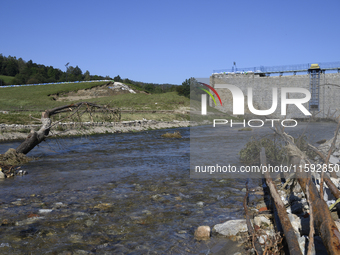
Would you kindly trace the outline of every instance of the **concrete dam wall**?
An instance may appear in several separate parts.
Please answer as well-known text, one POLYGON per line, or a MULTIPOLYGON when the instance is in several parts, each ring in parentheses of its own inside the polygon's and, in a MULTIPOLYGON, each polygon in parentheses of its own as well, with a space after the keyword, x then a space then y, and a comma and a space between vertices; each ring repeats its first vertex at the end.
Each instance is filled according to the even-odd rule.
MULTIPOLYGON (((247 89, 248 87, 252 88, 253 94, 253 105, 256 110, 267 110, 271 108, 273 103, 273 88, 277 88, 278 102, 276 110, 268 117, 275 118, 281 118, 281 88, 304 88, 308 90, 312 93, 310 87, 310 78, 309 74, 297 75, 269 76, 261 77, 257 74, 247 74, 213 74, 210 78, 210 85, 215 88, 217 84, 222 84, 235 85, 243 91, 244 97, 244 107, 245 115, 252 114, 249 109, 247 102, 248 93, 247 89)), ((324 118, 330 117, 332 115, 336 116, 340 115, 340 73, 320 73, 319 98, 318 109, 310 108, 309 103, 303 103, 304 107, 311 113, 317 117, 324 118)), ((233 113, 233 99, 232 94, 229 89, 223 88, 224 89, 216 88, 216 90, 220 96, 223 103, 223 107, 219 103, 215 106, 211 98, 209 101, 209 105, 218 109, 224 112, 233 113)), ((307 118, 310 116, 305 116, 300 109, 294 105, 288 104, 286 118, 307 118)), ((305 95, 301 93, 287 93, 287 98, 292 99, 305 97, 305 95)))

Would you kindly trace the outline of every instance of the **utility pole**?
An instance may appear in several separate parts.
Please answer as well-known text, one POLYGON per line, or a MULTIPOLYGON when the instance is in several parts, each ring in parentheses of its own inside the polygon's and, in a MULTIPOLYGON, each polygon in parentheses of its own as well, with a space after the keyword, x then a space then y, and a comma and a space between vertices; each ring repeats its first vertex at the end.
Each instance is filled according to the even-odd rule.
POLYGON ((67 82, 68 68, 69 62, 65 65, 66 67, 66 82, 67 82))

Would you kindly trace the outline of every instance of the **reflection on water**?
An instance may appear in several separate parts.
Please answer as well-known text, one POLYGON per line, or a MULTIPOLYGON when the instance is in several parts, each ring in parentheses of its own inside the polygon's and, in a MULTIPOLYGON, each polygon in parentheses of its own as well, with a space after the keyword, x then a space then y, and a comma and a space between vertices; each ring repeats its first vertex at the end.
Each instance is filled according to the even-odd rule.
MULTIPOLYGON (((48 141, 32 151, 31 156, 40 158, 22 167, 29 175, 1 181, 0 213, 1 217, 0 254, 64 254, 68 251, 81 254, 82 251, 103 254, 131 253, 136 254, 163 254, 166 250, 170 254, 196 254, 200 252, 206 253, 213 247, 224 246, 219 243, 223 238, 216 236, 205 242, 196 242, 192 236, 196 228, 201 225, 213 225, 231 219, 242 218, 243 212, 242 203, 244 194, 243 190, 245 179, 192 179, 189 174, 190 162, 190 128, 180 128, 183 139, 165 139, 160 136, 168 130, 163 130, 125 134, 116 134, 92 136, 87 138, 68 138, 48 141), (53 209, 50 212, 42 209, 53 209)), ((228 142, 232 144, 226 157, 233 164, 239 164, 237 154, 254 132, 236 132, 228 137, 228 142)), ((319 132, 315 133, 315 140, 331 137, 335 126, 331 123, 321 124, 317 122, 319 132)), ((194 127, 191 132, 191 139, 211 136, 207 127, 194 127)), ((9 147, 15 148, 19 143, 0 144, 0 153, 4 153, 9 147)), ((257 197, 252 195, 250 203, 256 202, 257 197)), ((253 180, 251 185, 258 185, 259 181, 253 180)), ((205 156, 203 145, 200 154, 205 156)), ((236 247, 228 243, 228 247, 236 247)), ((226 140, 220 140, 225 144, 226 140)))

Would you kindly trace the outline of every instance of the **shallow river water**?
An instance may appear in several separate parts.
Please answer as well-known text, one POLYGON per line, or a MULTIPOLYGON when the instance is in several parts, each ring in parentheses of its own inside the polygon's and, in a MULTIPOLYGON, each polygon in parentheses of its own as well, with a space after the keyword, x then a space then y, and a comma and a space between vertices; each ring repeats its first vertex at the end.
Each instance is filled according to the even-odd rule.
MULTIPOLYGON (((159 130, 125 134, 114 134, 72 138, 52 139, 32 151, 30 156, 39 158, 22 167, 30 174, 24 176, 1 180, 0 213, 0 254, 233 254, 239 250, 236 244, 218 235, 213 235, 209 241, 194 241, 194 230, 201 225, 212 226, 230 219, 243 218, 243 202, 245 178, 231 179, 190 179, 190 128, 180 128, 169 130, 159 130), (165 139, 160 136, 167 131, 173 132, 177 130, 183 135, 183 139, 165 139)), ((227 131, 236 134, 229 137, 235 146, 226 157, 234 164, 239 164, 236 147, 242 148, 252 135, 263 134, 268 131, 239 132, 235 129, 227 131)), ((310 136, 313 141, 332 137, 336 125, 332 123, 313 123, 310 136)), ((16 148, 18 142, 0 144, 0 153, 4 153, 8 148, 16 148)), ((195 134, 207 134, 205 126, 196 128, 195 134)), ((255 179, 250 182, 250 186, 257 186, 261 181, 255 179)), ((257 196, 251 196, 250 203, 256 202, 257 196)), ((306 124, 301 124, 300 132, 306 124)))

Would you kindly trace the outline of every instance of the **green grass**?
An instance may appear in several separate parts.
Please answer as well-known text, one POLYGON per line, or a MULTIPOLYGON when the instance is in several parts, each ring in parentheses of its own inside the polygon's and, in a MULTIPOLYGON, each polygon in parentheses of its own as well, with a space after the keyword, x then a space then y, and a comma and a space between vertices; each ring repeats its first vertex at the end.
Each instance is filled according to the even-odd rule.
MULTIPOLYGON (((0 110, 16 110, 20 109, 39 110, 43 110, 71 103, 79 102, 85 100, 80 100, 72 102, 59 101, 55 101, 48 95, 66 93, 72 91, 77 91, 81 89, 86 89, 105 84, 105 82, 95 82, 91 83, 81 83, 59 84, 34 86, 3 88, 0 91, 0 110)), ((176 92, 167 92, 169 93, 147 95, 143 93, 131 94, 126 94, 97 98, 92 98, 85 101, 94 102, 101 104, 110 104, 111 107, 118 107, 123 109, 146 110, 170 110, 177 109, 181 107, 190 107, 190 100, 182 96, 178 96, 176 92)))
POLYGON ((41 122, 37 122, 32 119, 29 115, 31 114, 32 116, 36 118, 40 118, 41 117, 41 113, 39 112, 9 112, 11 113, 7 114, 0 113, 0 123, 5 124, 23 124, 21 125, 30 124, 38 124, 41 122))
POLYGON ((0 75, 0 79, 4 81, 5 83, 10 84, 11 82, 15 77, 11 76, 0 75))
POLYGON ((19 110, 17 109, 43 110, 67 104, 68 103, 55 101, 51 100, 50 94, 65 93, 72 91, 77 91, 81 89, 86 89, 105 84, 106 82, 90 82, 88 83, 78 83, 58 84, 48 85, 30 86, 18 87, 0 88, 0 110, 19 110))
MULTIPOLYGON (((75 101, 55 101, 48 95, 55 94, 61 94, 82 89, 88 89, 97 86, 103 85, 107 82, 95 82, 91 83, 78 83, 60 84, 33 86, 0 88, 0 110, 7 110, 10 114, 4 114, 0 113, 0 123, 13 124, 30 124, 39 123, 29 117, 31 113, 33 117, 40 118, 41 112, 47 109, 51 109, 55 107, 74 103, 82 101, 87 101, 109 106, 113 108, 119 108, 123 110, 143 110, 148 112, 138 113, 122 113, 121 120, 134 120, 141 119, 170 121, 173 120, 187 120, 190 115, 179 113, 153 113, 148 111, 161 110, 180 110, 182 111, 189 110, 190 104, 190 100, 182 96, 178 96, 176 92, 171 92, 159 94, 146 94, 142 93, 132 94, 123 94, 112 96, 95 98, 75 101)), ((94 121, 103 121, 106 117, 96 113, 92 116, 94 121)), ((84 116, 84 121, 91 121, 89 116, 84 116)), ((57 119, 64 117, 64 114, 53 117, 57 119)))
POLYGON ((111 107, 117 107, 123 110, 174 110, 183 107, 190 107, 190 100, 182 96, 178 96, 176 92, 167 92, 169 93, 155 94, 148 95, 143 93, 131 94, 124 94, 117 96, 88 99, 87 101, 96 102, 100 104, 110 104, 111 107))

